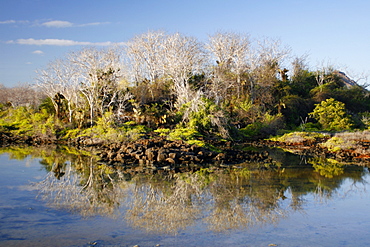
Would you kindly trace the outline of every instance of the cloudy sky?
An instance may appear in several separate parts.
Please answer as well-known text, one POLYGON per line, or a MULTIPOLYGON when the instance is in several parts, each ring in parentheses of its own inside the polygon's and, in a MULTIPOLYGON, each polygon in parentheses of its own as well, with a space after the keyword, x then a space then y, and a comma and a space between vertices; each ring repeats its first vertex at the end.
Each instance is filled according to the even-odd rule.
POLYGON ((306 54, 312 70, 322 63, 334 65, 356 79, 362 74, 370 75, 370 1, 364 0, 188 0, 47 0, 0 0, 0 83, 8 87, 27 82, 33 83, 36 75, 35 70, 44 68, 47 63, 57 58, 63 57, 66 53, 80 49, 85 46, 104 46, 127 41, 136 35, 152 30, 162 30, 196 37, 201 41, 206 41, 207 37, 217 31, 229 31, 248 34, 255 39, 266 37, 280 39, 283 44, 290 47, 293 55, 300 56, 306 54))

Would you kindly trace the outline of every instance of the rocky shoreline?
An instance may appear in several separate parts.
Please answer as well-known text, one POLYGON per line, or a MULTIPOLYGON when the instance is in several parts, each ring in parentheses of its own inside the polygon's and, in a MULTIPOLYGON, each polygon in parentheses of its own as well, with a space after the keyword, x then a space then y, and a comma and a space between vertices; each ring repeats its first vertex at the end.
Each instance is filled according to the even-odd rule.
POLYGON ((233 165, 248 162, 273 164, 274 162, 266 148, 279 148, 289 152, 310 157, 319 157, 329 159, 334 159, 340 162, 361 164, 366 165, 370 164, 370 142, 359 143, 362 149, 352 150, 342 150, 335 152, 331 152, 326 148, 319 145, 322 140, 311 141, 307 141, 300 143, 288 143, 265 140, 261 140, 245 143, 223 142, 212 142, 213 146, 217 147, 218 151, 194 145, 190 145, 183 141, 179 140, 172 141, 160 136, 148 136, 148 138, 126 143, 105 143, 101 140, 81 137, 73 140, 65 141, 35 137, 26 137, 12 136, 6 133, 0 133, 0 146, 23 145, 39 146, 53 144, 67 145, 82 149, 93 150, 100 158, 100 162, 112 166, 122 166, 135 172, 142 172, 147 170, 156 171, 164 171, 183 172, 210 166, 229 167, 233 165), (247 150, 240 148, 248 146, 255 148, 247 150))

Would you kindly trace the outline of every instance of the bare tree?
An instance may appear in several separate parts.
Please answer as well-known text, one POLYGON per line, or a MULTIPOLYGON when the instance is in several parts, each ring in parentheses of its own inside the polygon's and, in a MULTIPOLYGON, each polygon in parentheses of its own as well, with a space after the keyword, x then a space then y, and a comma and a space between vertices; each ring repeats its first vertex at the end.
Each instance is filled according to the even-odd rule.
POLYGON ((292 71, 291 76, 293 80, 298 80, 303 76, 303 72, 308 70, 308 66, 306 61, 307 59, 307 55, 302 55, 304 56, 296 57, 294 58, 292 62, 292 71))
POLYGON ((251 98, 253 102, 258 98, 260 103, 264 105, 272 104, 274 100, 274 96, 272 94, 272 87, 278 80, 277 76, 280 68, 283 64, 284 60, 289 53, 291 48, 286 47, 282 47, 280 40, 270 39, 265 38, 257 42, 256 54, 255 59, 253 62, 253 69, 251 72, 252 77, 251 80, 251 98))
POLYGON ((317 69, 315 73, 315 78, 317 83, 320 88, 320 91, 322 91, 322 85, 324 85, 326 77, 330 74, 334 72, 334 66, 330 64, 328 63, 330 62, 326 62, 326 65, 324 61, 322 61, 317 67, 317 69))
POLYGON ((36 79, 37 85, 43 92, 43 93, 49 97, 54 107, 56 116, 60 118, 61 106, 61 101, 60 97, 62 90, 64 86, 68 81, 68 76, 66 79, 65 75, 68 74, 64 65, 64 60, 58 59, 48 64, 46 69, 35 71, 39 75, 36 79))
POLYGON ((184 104, 191 101, 195 92, 190 87, 189 80, 193 75, 202 71, 205 59, 202 46, 195 38, 184 36, 178 33, 167 36, 163 44, 164 56, 163 70, 166 77, 170 78, 173 82, 173 90, 177 99, 177 107, 180 107, 184 104))
POLYGON ((119 54, 116 50, 112 48, 104 50, 104 49, 99 50, 91 47, 92 48, 86 48, 77 52, 71 53, 68 58, 72 65, 77 67, 77 81, 79 81, 80 91, 84 96, 89 106, 90 116, 90 124, 92 126, 95 112, 98 116, 102 116, 106 110, 107 110, 117 101, 119 88, 118 83, 122 76, 121 69, 121 63, 119 54))
MULTIPOLYGON (((134 37, 131 41, 126 44, 125 51, 127 56, 126 60, 128 66, 126 67, 130 68, 132 81, 133 79, 137 86, 139 86, 139 83, 146 82, 150 83, 149 89, 152 99, 154 99, 154 92, 153 88, 158 87, 159 79, 164 75, 163 66, 163 59, 165 48, 163 45, 166 36, 165 32, 161 31, 157 31, 153 32, 151 31, 134 37)), ((145 101, 144 94, 142 94, 142 100, 145 101)))
POLYGON ((213 59, 217 64, 214 71, 214 80, 212 86, 212 91, 214 91, 216 98, 225 96, 229 88, 236 88, 238 97, 239 97, 243 87, 243 83, 241 79, 242 75, 247 72, 249 68, 248 64, 251 53, 251 42, 248 36, 230 32, 217 32, 217 33, 209 37, 209 41, 206 46, 210 53, 213 59), (227 73, 231 73, 235 75, 236 81, 227 77, 227 73))
POLYGON ((27 83, 23 83, 10 88, 5 87, 4 85, 0 84, 0 103, 3 104, 7 104, 15 107, 20 106, 28 106, 37 107, 40 103, 43 97, 43 96, 34 86, 27 83))
POLYGON ((58 59, 49 63, 46 69, 38 71, 38 85, 48 97, 52 100, 57 116, 61 118, 61 108, 65 103, 67 109, 69 122, 73 121, 73 113, 78 109, 84 112, 86 105, 89 110, 90 120, 90 125, 92 125, 95 116, 103 116, 104 112, 115 109, 118 113, 125 104, 123 103, 131 97, 122 87, 120 83, 122 76, 120 54, 115 47, 107 49, 98 49, 91 47, 75 52, 70 52, 65 59, 58 59))

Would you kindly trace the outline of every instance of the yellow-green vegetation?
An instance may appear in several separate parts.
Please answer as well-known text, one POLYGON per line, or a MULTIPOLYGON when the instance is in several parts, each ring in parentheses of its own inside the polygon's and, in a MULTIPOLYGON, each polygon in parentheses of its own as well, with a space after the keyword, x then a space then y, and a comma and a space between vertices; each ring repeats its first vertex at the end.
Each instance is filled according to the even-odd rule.
POLYGON ((154 132, 159 133, 160 136, 167 136, 171 130, 168 128, 159 128, 155 130, 154 131, 154 132))
POLYGON ((42 109, 39 111, 29 107, 20 107, 16 108, 10 107, 1 112, 0 125, 0 130, 6 131, 10 131, 16 135, 37 136, 47 137, 51 137, 55 135, 57 130, 60 126, 60 122, 51 115, 44 109, 42 109))
POLYGON ((280 136, 269 138, 269 140, 281 142, 290 143, 301 143, 305 141, 314 141, 318 139, 319 138, 323 138, 328 137, 328 134, 315 132, 290 132, 292 133, 287 133, 281 136, 280 136))
POLYGON ((245 127, 240 129, 240 133, 246 138, 253 138, 257 136, 263 136, 270 135, 277 132, 278 130, 282 129, 284 125, 283 120, 283 116, 281 113, 274 115, 273 115, 268 112, 267 112, 258 117, 257 119, 254 123, 249 124, 245 127))
POLYGON ((177 126, 179 127, 174 129, 168 134, 168 138, 171 140, 183 140, 187 141, 190 140, 196 140, 198 136, 199 137, 201 136, 199 132, 193 128, 186 128, 179 126, 177 126))
POLYGON ((156 132, 160 132, 162 134, 168 133, 166 137, 170 140, 182 140, 191 145, 195 145, 203 147, 207 144, 202 140, 197 139, 202 136, 198 131, 193 128, 185 128, 180 126, 179 124, 178 128, 176 128, 169 132, 170 131, 164 130, 164 131, 160 129, 160 130, 156 132))
POLYGON ((132 121, 127 122, 119 126, 114 123, 112 112, 106 112, 103 117, 99 118, 94 126, 86 129, 76 129, 66 130, 63 138, 65 139, 81 137, 97 138, 105 141, 114 142, 131 141, 136 140, 143 136, 148 130, 148 128, 142 125, 138 125, 132 121))
POLYGON ((321 144, 324 147, 328 148, 329 151, 333 152, 337 152, 341 150, 357 149, 359 146, 359 142, 364 141, 369 141, 370 139, 370 131, 366 130, 365 131, 347 132, 340 133, 336 133, 333 137, 329 139, 325 142, 321 144))
POLYGON ((313 112, 308 115, 313 116, 321 125, 325 130, 334 130, 338 131, 351 129, 353 125, 351 117, 346 113, 346 109, 345 104, 332 98, 323 101, 319 104, 317 104, 313 112))
POLYGON ((327 148, 328 148, 329 151, 333 152, 337 152, 341 150, 348 150, 354 147, 355 143, 355 141, 351 140, 346 140, 340 137, 334 136, 325 142, 320 145, 327 148))

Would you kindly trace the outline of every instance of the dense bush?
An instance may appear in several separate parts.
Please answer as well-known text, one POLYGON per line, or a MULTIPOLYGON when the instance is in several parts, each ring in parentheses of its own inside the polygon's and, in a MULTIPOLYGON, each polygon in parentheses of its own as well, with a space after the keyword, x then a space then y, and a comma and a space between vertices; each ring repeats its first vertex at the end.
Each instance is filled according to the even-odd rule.
POLYGON ((334 130, 338 131, 343 130, 347 130, 351 128, 353 124, 351 118, 346 111, 345 104, 341 102, 337 101, 331 98, 316 104, 316 106, 312 113, 310 113, 310 116, 314 117, 321 125, 323 129, 328 130, 334 130))

